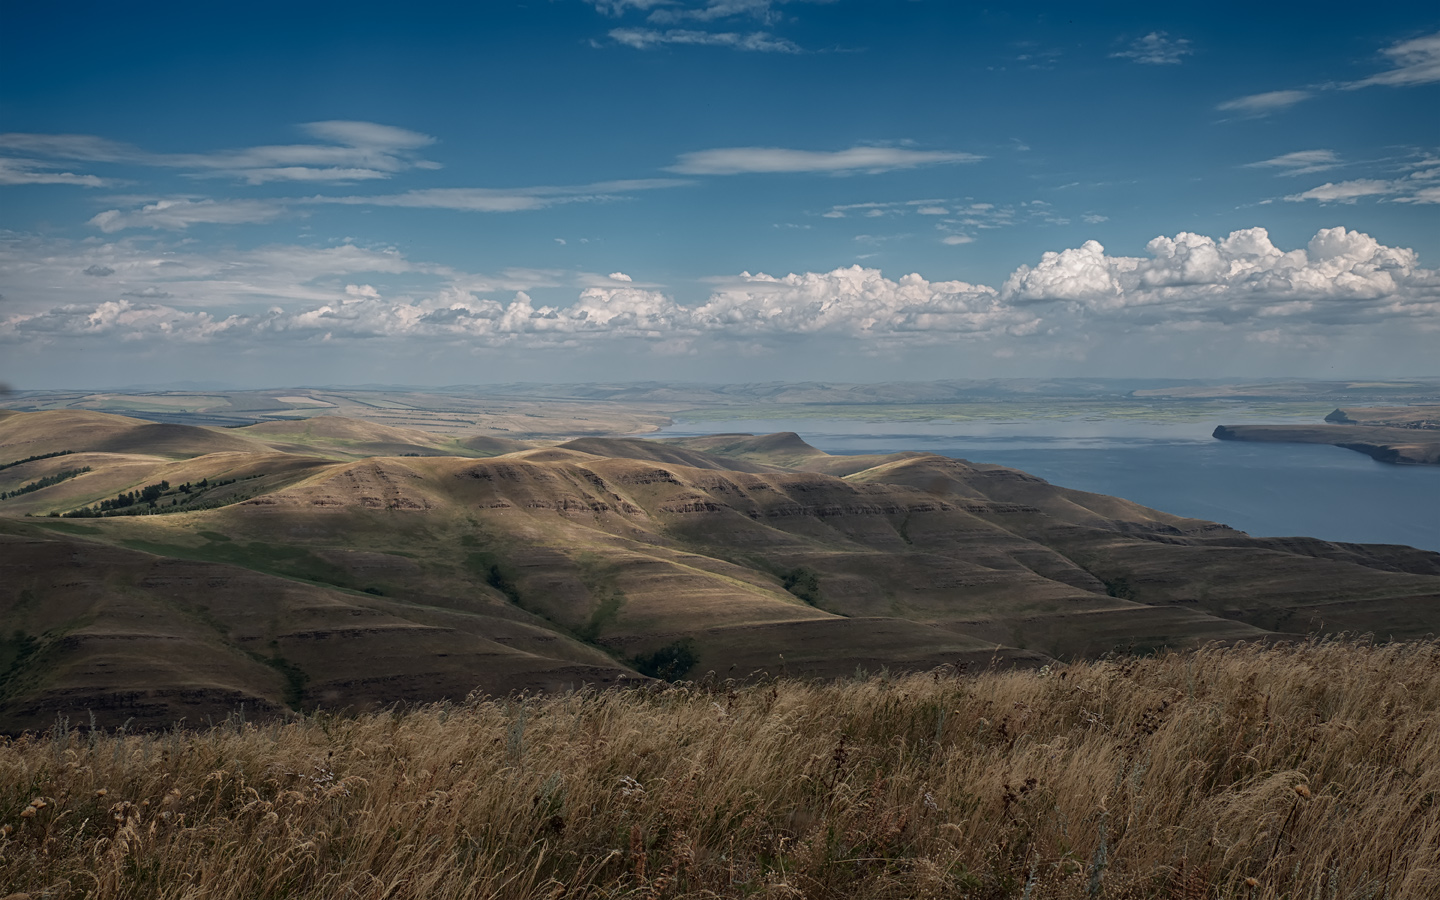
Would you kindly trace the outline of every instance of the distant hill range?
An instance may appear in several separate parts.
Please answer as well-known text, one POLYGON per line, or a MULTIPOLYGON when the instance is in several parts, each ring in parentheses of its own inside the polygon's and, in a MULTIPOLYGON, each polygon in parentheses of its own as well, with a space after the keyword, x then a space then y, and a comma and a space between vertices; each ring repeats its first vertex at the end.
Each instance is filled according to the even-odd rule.
POLYGON ((123 415, 164 423, 235 427, 267 422, 338 416, 456 436, 483 434, 520 439, 547 439, 652 432, 672 423, 673 416, 719 415, 773 417, 886 412, 906 420, 947 415, 953 418, 1098 415, 1159 416, 1209 409, 1232 416, 1237 409, 1258 408, 1272 412, 1303 406, 1307 415, 1319 404, 1348 407, 1440 403, 1440 377, 1390 381, 1316 381, 1281 379, 1252 382, 1164 379, 1032 378, 873 383, 869 384, 830 382, 714 384, 646 382, 630 383, 457 385, 446 387, 386 386, 294 387, 265 390, 218 390, 178 385, 156 390, 30 391, 14 395, 6 403, 20 411, 79 409, 123 415))
POLYGON ((0 731, 45 728, 56 719, 146 728, 222 717, 243 703, 249 717, 318 709, 371 709, 397 703, 685 677, 844 676, 859 670, 1038 665, 1110 653, 1343 631, 1403 639, 1440 632, 1440 555, 1399 546, 1340 544, 1300 537, 1257 539, 1213 522, 1177 517, 1116 498, 1070 490, 1015 470, 921 453, 831 457, 791 434, 735 434, 663 441, 591 436, 563 442, 445 432, 330 416, 231 428, 162 424, 87 410, 0 413, 0 600, 0 731))

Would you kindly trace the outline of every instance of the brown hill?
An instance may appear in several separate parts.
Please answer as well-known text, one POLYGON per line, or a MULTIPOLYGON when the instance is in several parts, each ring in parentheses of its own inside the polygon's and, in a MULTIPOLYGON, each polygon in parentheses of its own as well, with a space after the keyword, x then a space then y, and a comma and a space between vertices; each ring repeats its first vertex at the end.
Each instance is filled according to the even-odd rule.
POLYGON ((12 415, 0 420, 0 463, 63 450, 117 453, 132 453, 175 458, 191 457, 223 451, 254 452, 270 449, 263 444, 229 430, 153 422, 85 410, 55 410, 12 415))
POLYGON ((457 444, 462 447, 480 457, 492 457, 534 448, 535 444, 524 441, 487 435, 472 435, 457 439, 457 444))
POLYGON ((104 454, 116 479, 126 466, 188 479, 222 465, 252 474, 212 509, 86 520, 10 519, 0 591, 0 634, 25 633, 9 652, 0 723, 5 728, 90 705, 118 719, 114 685, 145 698, 150 722, 253 698, 252 708, 339 706, 461 696, 473 688, 493 691, 682 673, 832 675, 880 667, 920 669, 951 663, 1032 665, 1120 650, 1261 639, 1314 631, 1371 631, 1384 638, 1423 635, 1440 629, 1440 553, 1301 540, 1256 540, 1218 524, 1173 516, 1116 498, 1065 489, 1018 471, 925 454, 833 458, 790 435, 728 436, 680 441, 585 440, 491 458, 379 457, 337 462, 264 451, 210 454, 186 460, 104 454), (108 616, 125 620, 122 640, 88 629, 108 616), (200 662, 223 651, 231 655, 208 676, 200 662))
POLYGON ((750 472, 783 472, 785 468, 751 461, 743 456, 704 452, 654 440, 603 438, 583 438, 558 445, 564 449, 580 451, 604 458, 620 458, 636 460, 646 460, 695 468, 750 472))
POLYGON ((239 566, 172 558, 60 536, 46 537, 32 533, 0 534, 0 610, 7 627, 0 663, 9 667, 0 690, 0 714, 7 729, 46 727, 59 712, 77 718, 89 710, 106 724, 161 727, 184 716, 194 725, 244 704, 251 715, 275 714, 299 706, 364 709, 443 696, 462 697, 482 682, 492 691, 555 689, 583 683, 610 684, 627 675, 637 677, 595 649, 566 638, 505 603, 480 612, 442 609, 264 574, 239 566))
POLYGON ((369 456, 398 456, 408 454, 437 455, 457 455, 463 452, 449 437, 417 429, 397 427, 335 415, 318 415, 310 418, 266 422, 235 429, 236 433, 259 439, 268 445, 283 450, 337 455, 346 458, 357 458, 369 456))

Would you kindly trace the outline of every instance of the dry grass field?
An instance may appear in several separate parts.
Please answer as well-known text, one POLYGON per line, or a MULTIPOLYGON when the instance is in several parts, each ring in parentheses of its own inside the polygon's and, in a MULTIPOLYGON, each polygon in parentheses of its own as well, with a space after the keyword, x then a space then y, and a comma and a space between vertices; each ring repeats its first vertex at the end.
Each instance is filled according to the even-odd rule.
POLYGON ((1313 642, 1266 648, 1254 645, 1082 662, 1065 668, 859 677, 828 682, 704 683, 441 704, 351 717, 317 714, 257 726, 237 716, 208 730, 122 735, 71 722, 0 744, 0 884, 22 895, 51 898, 564 898, 757 897, 862 898, 1433 898, 1440 887, 1440 644, 1313 642))

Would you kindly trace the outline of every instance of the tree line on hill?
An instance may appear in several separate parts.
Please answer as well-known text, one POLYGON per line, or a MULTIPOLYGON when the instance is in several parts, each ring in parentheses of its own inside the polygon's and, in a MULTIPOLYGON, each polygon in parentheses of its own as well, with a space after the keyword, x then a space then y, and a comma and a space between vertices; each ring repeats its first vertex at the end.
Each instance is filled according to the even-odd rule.
POLYGON ((127 491, 93 505, 62 513, 50 513, 51 517, 88 518, 122 515, 144 515, 169 511, 181 506, 190 509, 207 508, 213 504, 190 506, 191 499, 212 488, 233 484, 239 479, 211 481, 207 478, 196 482, 186 482, 177 486, 173 490, 168 480, 144 486, 138 490, 127 491), (162 505, 160 501, 167 495, 173 496, 169 505, 162 505))
POLYGON ((35 455, 22 459, 7 463, 0 464, 0 470, 6 469, 32 462, 71 454, 75 451, 68 450, 64 450, 43 454, 35 455))
POLYGON ((0 501, 31 493, 92 471, 91 467, 86 466, 80 468, 62 471, 27 484, 12 491, 0 492, 0 501))

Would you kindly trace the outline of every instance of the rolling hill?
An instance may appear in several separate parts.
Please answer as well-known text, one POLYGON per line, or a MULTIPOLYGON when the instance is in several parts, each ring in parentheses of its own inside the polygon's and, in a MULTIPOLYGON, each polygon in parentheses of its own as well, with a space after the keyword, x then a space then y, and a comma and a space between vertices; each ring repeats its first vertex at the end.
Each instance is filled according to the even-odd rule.
POLYGON ((73 452, 0 469, 0 491, 84 464, 89 472, 0 503, 0 729, 36 728, 60 714, 157 727, 181 717, 222 716, 237 705, 276 716, 290 709, 370 709, 393 703, 681 676, 750 677, 760 673, 834 677, 865 669, 926 669, 943 664, 1031 666, 1125 650, 1279 638, 1318 631, 1374 632, 1379 638, 1423 636, 1440 628, 1440 555, 1401 547, 1253 538, 1219 524, 1173 516, 1123 500, 1065 489, 1015 470, 920 453, 830 457, 791 434, 718 436, 670 441, 586 438, 547 448, 479 436, 448 456, 446 438, 334 417, 237 429, 170 427, 162 433, 122 417, 59 411, 0 417, 0 465, 48 452, 73 452), (123 515, 64 517, 100 500, 163 481, 171 486, 123 515))

